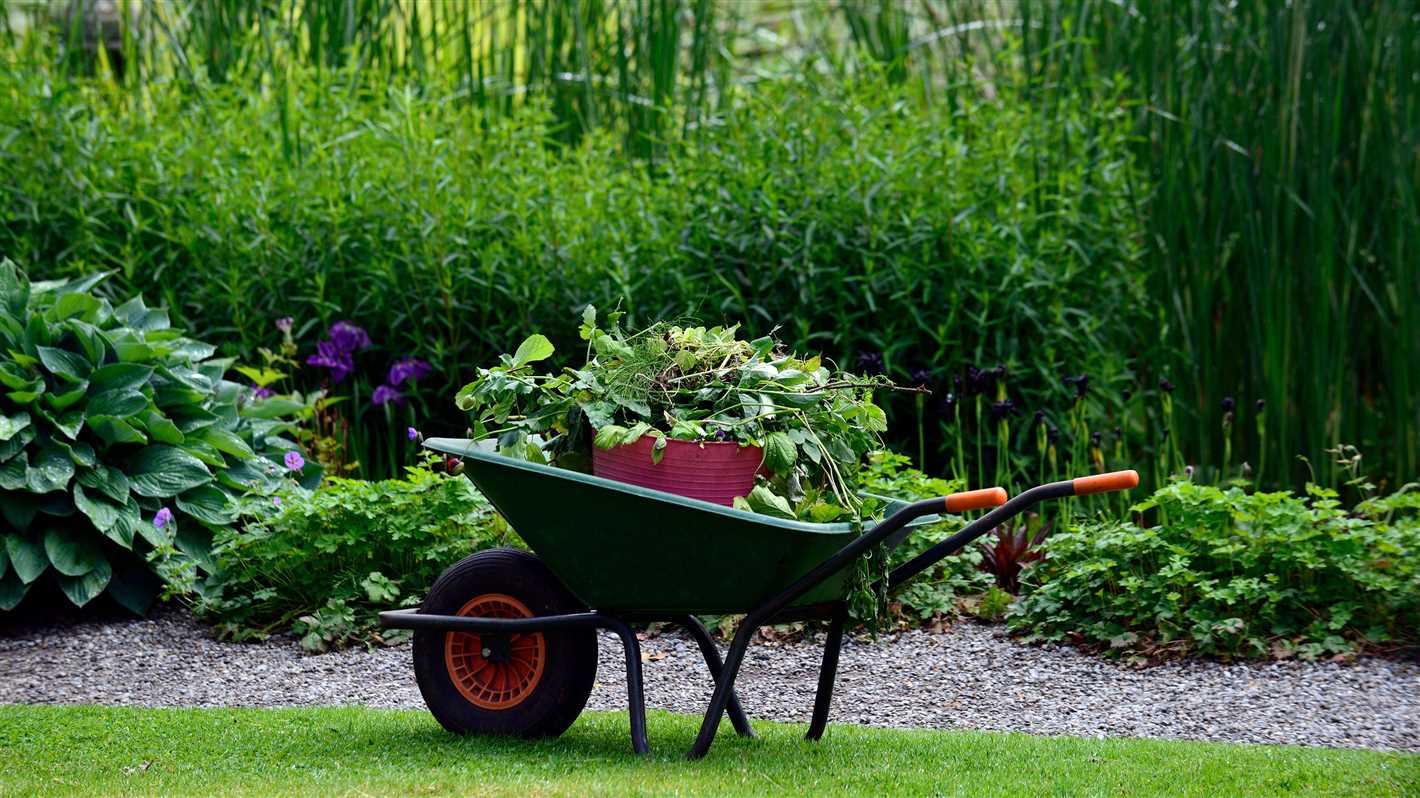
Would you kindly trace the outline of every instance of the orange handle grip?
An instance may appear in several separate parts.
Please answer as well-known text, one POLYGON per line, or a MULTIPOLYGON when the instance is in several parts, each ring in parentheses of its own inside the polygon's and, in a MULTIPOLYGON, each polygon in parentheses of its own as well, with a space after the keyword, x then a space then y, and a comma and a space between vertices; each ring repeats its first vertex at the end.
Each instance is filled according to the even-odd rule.
POLYGON ((1139 484, 1139 477, 1137 472, 1133 470, 1120 471, 1072 479, 1075 496, 1081 496, 1099 493, 1132 489, 1139 484))
POLYGON ((954 513, 1000 506, 1008 500, 1007 492, 999 487, 981 489, 956 493, 946 496, 944 502, 946 511, 954 513))

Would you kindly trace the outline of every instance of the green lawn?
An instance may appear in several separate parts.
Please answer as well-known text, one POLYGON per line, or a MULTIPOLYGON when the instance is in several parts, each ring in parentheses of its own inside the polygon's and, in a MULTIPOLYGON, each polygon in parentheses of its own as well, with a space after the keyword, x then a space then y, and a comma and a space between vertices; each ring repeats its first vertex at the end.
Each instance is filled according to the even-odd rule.
POLYGON ((1420 756, 1357 751, 1130 740, 1095 740, 968 732, 897 731, 833 725, 820 745, 801 741, 801 725, 759 723, 763 739, 744 741, 724 732, 706 761, 683 760, 698 719, 654 712, 649 722, 654 755, 643 760, 629 753, 624 715, 588 712, 562 739, 537 742, 457 738, 444 733, 426 713, 352 708, 283 710, 155 710, 124 708, 2 706, 0 718, 0 795, 116 794, 359 795, 371 794, 560 795, 890 794, 1023 796, 1074 795, 1420 795, 1420 756))

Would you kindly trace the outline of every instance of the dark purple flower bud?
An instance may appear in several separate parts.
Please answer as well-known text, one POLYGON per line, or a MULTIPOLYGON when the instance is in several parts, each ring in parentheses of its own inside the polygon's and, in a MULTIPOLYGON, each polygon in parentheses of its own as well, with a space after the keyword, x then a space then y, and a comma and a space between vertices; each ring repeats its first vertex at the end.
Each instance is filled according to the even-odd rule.
POLYGON ((414 358, 406 358, 395 362, 390 368, 387 377, 387 383, 392 386, 398 386, 408 382, 418 381, 430 373, 431 367, 427 362, 414 358))
POLYGON ((932 379, 930 371, 922 366, 911 371, 910 382, 913 387, 925 388, 931 383, 932 379))
POLYGON ((877 352, 863 352, 859 354, 857 362, 857 370, 864 375, 873 376, 884 374, 885 368, 884 361, 881 353, 877 352))
POLYGON ((1235 409, 1235 401, 1233 397, 1229 396, 1223 398, 1221 405, 1223 412, 1228 413, 1232 413, 1235 409))
POLYGON ((1091 433, 1090 441, 1091 439, 1091 446, 1097 448, 1100 446, 1102 437, 1100 432, 1096 431, 1091 433))
POLYGON ((1266 399, 1258 399, 1255 404, 1255 408, 1256 412, 1260 413, 1264 411, 1266 406, 1266 399))
POLYGON ((1128 402, 1132 397, 1132 391, 1128 388, 1124 388, 1121 393, 1123 402, 1128 402))
POLYGON ((1042 410, 1039 409, 1035 411, 1033 418, 1033 426, 1038 426, 1046 424, 1046 413, 1042 410))
POLYGON ((1159 384, 1160 389, 1166 393, 1173 393, 1175 386, 1165 377, 1160 377, 1159 384))
POLYGON ((989 408, 989 419, 994 422, 1001 422, 1017 412, 1016 406, 1012 400, 1008 399, 1003 399, 992 404, 989 408))
POLYGON ((1123 435, 1122 431, 1122 427, 1118 426, 1114 428, 1114 434, 1117 439, 1122 439, 1123 435))
POLYGON ((1047 437, 1049 442, 1053 444, 1059 440, 1061 434, 1059 429, 1055 424, 1050 424, 1047 429, 1047 437))
POLYGON ((395 387, 388 385, 381 385, 375 389, 371 398, 372 404, 379 406, 392 402, 398 405, 402 406, 406 400, 403 394, 395 387))
POLYGON ((346 354, 350 354, 370 346, 372 341, 364 329, 348 321, 338 321, 331 326, 328 332, 328 336, 336 351, 346 354))
POLYGON ((986 373, 973 366, 967 367, 962 391, 963 395, 968 396, 987 393, 989 387, 990 379, 986 373))
POLYGON ((1075 376, 1067 376, 1062 380, 1065 384, 1074 386, 1077 401, 1083 399, 1087 392, 1090 381, 1090 377, 1086 374, 1082 373, 1075 376))

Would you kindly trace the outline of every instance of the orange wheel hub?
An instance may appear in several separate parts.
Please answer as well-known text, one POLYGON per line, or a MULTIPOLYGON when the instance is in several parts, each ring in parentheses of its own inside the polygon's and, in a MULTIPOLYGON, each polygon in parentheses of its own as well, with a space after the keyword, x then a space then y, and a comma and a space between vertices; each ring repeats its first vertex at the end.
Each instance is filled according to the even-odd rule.
MULTIPOLYGON (((519 705, 533 693, 541 679, 546 661, 546 640, 542 632, 495 635, 448 631, 445 642, 445 662, 452 683, 469 702, 484 709, 507 710, 519 705)), ((525 618, 534 616, 528 607, 517 599, 502 593, 487 593, 473 598, 459 610, 458 615, 489 618, 525 618)))

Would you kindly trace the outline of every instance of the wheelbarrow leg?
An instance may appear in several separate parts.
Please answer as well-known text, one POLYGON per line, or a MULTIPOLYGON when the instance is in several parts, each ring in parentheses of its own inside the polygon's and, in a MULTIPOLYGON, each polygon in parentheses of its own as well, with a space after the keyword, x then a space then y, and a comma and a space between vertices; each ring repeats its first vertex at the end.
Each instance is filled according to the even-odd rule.
MULTIPOLYGON (((692 615, 677 617, 676 622, 688 631, 695 639, 702 653, 714 681, 718 683, 723 671, 723 664, 719 652, 706 628, 692 615)), ((730 690, 727 711, 736 731, 740 736, 755 737, 751 724, 744 712, 735 692, 730 690)))
POLYGON ((633 750, 638 755, 650 753, 647 734, 640 647, 634 632, 627 624, 619 619, 605 616, 604 626, 617 634, 621 639, 625 653, 629 719, 633 750))
POLYGON ((811 722, 805 738, 809 740, 820 740, 827 725, 847 612, 846 605, 840 605, 835 612, 827 634, 811 722))
POLYGON ((716 735, 721 717, 726 710, 733 688, 734 683, 751 639, 758 626, 747 622, 742 622, 737 631, 728 650, 721 676, 716 682, 716 687, 695 741, 687 757, 693 760, 703 758, 711 746, 716 735))

